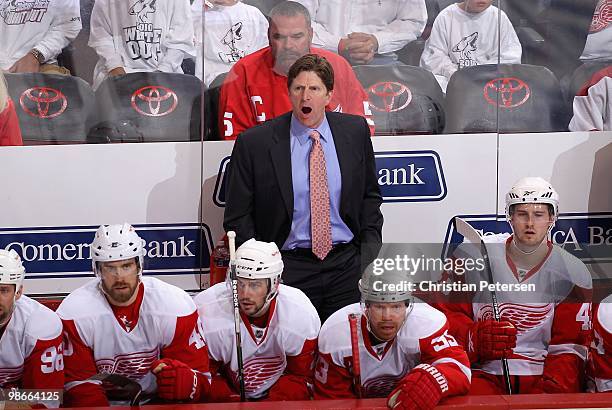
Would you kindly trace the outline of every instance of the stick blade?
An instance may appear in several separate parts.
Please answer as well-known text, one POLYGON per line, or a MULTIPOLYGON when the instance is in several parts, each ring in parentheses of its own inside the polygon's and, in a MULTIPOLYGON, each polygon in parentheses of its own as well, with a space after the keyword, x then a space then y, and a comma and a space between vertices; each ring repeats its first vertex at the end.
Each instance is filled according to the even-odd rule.
POLYGON ((455 217, 454 219, 456 231, 460 234, 466 239, 472 243, 479 244, 482 240, 480 234, 467 222, 463 218, 455 217))

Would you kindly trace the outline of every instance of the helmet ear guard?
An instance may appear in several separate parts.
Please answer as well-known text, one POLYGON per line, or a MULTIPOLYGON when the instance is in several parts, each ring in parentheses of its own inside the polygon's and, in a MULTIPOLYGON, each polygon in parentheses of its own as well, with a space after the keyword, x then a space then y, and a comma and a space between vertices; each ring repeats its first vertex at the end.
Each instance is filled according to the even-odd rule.
POLYGON ((94 239, 90 246, 90 252, 92 260, 92 268, 95 274, 99 277, 98 262, 109 262, 126 260, 136 258, 139 266, 138 276, 142 276, 143 265, 145 252, 143 239, 139 237, 134 228, 128 222, 121 225, 103 225, 99 227, 95 234, 94 239))

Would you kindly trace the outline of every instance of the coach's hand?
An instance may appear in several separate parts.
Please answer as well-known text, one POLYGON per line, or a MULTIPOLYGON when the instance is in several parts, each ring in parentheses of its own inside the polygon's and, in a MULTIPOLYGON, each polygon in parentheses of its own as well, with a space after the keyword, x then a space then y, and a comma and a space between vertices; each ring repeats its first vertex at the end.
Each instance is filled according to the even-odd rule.
POLYGON ((512 349, 516 346, 516 340, 517 330, 509 321, 503 321, 485 320, 475 322, 472 326, 468 333, 467 348, 468 355, 472 363, 481 362, 509 357, 512 353, 512 349))
POLYGON ((199 401, 203 386, 209 382, 204 375, 199 374, 184 363, 180 361, 166 358, 154 362, 151 367, 153 374, 155 374, 157 379, 158 391, 157 393, 160 398, 167 400, 180 400, 199 401))
POLYGON ((413 368, 409 374, 405 376, 391 393, 388 398, 387 404, 390 409, 401 410, 426 410, 433 409, 439 402, 443 395, 448 389, 448 385, 445 377, 433 366, 426 364, 421 364, 413 368))

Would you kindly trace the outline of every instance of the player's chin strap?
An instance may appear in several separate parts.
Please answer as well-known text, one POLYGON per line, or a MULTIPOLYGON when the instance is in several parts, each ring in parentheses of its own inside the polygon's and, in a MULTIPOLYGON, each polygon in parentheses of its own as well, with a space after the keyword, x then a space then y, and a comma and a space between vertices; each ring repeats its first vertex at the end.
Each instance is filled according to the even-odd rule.
POLYGON ((368 313, 368 309, 365 302, 361 303, 362 310, 366 318, 366 327, 368 331, 372 334, 378 339, 385 343, 390 341, 394 339, 401 329, 406 321, 407 318, 414 306, 412 299, 410 299, 409 304, 406 308, 404 319, 398 328, 398 332, 392 337, 386 340, 380 337, 371 329, 369 316, 368 313))
POLYGON ((277 296, 278 292, 278 288, 273 292, 272 292, 266 297, 266 301, 258 311, 252 315, 250 316, 256 318, 263 316, 265 314, 266 314, 273 299, 277 296))
POLYGON ((22 290, 23 286, 20 286, 19 290, 16 290, 16 291, 13 297, 13 302, 9 313, 6 320, 2 322, 0 322, 0 329, 5 327, 9 322, 15 309, 16 305, 17 298, 17 294, 22 290))
POLYGON ((513 229, 511 223, 510 225, 513 233, 512 244, 521 254, 528 256, 533 254, 543 245, 541 244, 547 243, 548 238, 554 226, 555 222, 554 220, 549 226, 547 233, 537 247, 530 251, 526 251, 520 248, 520 247, 516 242, 516 236, 513 229))

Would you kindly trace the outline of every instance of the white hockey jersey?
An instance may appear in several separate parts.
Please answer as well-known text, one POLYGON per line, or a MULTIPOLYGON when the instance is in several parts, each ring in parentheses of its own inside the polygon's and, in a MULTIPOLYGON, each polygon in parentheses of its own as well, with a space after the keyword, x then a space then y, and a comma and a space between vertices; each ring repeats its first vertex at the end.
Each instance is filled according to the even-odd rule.
MULTIPOLYGON (((496 288, 501 319, 509 321, 517 328, 517 341, 511 357, 507 358, 511 375, 542 375, 547 355, 571 354, 579 357, 582 361, 586 360, 590 327, 590 317, 592 286, 591 276, 585 265, 578 259, 559 247, 549 242, 547 255, 541 263, 527 272, 522 272, 517 269, 511 259, 506 257, 512 238, 510 234, 497 234, 483 237, 487 246, 494 284, 519 285, 526 285, 528 290, 496 288)), ((463 274, 460 279, 463 283, 472 284, 476 290, 472 297, 473 303, 451 303, 443 308, 449 319, 453 322, 453 315, 461 311, 473 321, 493 319, 490 290, 482 285, 490 282, 487 271, 474 271, 463 274)), ((473 363, 471 368, 482 370, 487 373, 499 375, 503 373, 500 359, 479 363, 473 363)), ((451 322, 451 328, 455 329, 457 337, 464 338, 468 333, 468 328, 456 329, 451 322)), ((458 321, 462 326, 469 325, 466 321, 458 321)), ((470 252, 470 247, 461 247, 465 251, 470 252)), ((463 342, 470 344, 469 339, 463 342)), ((475 254, 471 257, 481 257, 475 254)))
MULTIPOLYGON (((192 299, 181 289, 152 277, 142 277, 142 285, 144 290, 136 324, 129 332, 121 326, 112 309, 99 287, 99 279, 94 279, 71 293, 61 304, 57 311, 64 324, 65 338, 66 394, 69 395, 71 389, 83 384, 96 385, 89 378, 99 373, 119 374, 138 382, 145 393, 154 393, 157 388, 155 376, 150 372, 151 363, 160 358, 170 358, 180 360, 197 370, 204 372, 208 371, 208 363, 205 344, 199 333, 199 329, 196 309, 192 299)), ((81 404, 99 405, 99 402, 81 404)))
POLYGON ((608 131, 612 130, 612 66, 611 66, 594 74, 590 80, 579 90, 573 101, 573 116, 568 127, 570 131, 608 131))
POLYGON ((196 42, 197 55, 196 62, 196 76, 204 81, 207 86, 220 74, 228 72, 233 64, 241 58, 268 45, 267 33, 268 27, 268 22, 264 15, 256 7, 239 2, 232 6, 226 6, 216 5, 212 8, 205 8, 202 0, 195 0, 192 5, 192 12, 196 42), (204 28, 205 35, 201 36, 204 28), (201 21, 203 16, 205 21, 201 21))
POLYGON ((118 67, 123 67, 127 73, 134 72, 160 71, 174 73, 182 73, 181 64, 186 55, 195 56, 193 28, 191 21, 189 0, 96 0, 92 11, 89 44, 99 56, 99 60, 94 70, 94 88, 98 87, 111 70, 118 67))
POLYGON ((38 49, 46 59, 45 63, 57 63, 57 57, 63 49, 77 36, 81 29, 80 13, 78 0, 32 0, 26 1, 0 0, 0 70, 8 70, 16 61, 24 56, 34 48, 38 49))
POLYGON ((420 61, 420 66, 432 72, 435 76, 444 91, 452 74, 461 68, 487 64, 497 64, 499 54, 499 63, 521 63, 522 48, 511 22, 503 11, 494 6, 489 7, 481 13, 469 13, 463 10, 455 3, 442 10, 435 19, 430 36, 426 42, 420 61), (501 54, 498 53, 498 32, 501 32, 501 54), (498 31, 499 13, 501 13, 501 27, 498 31))
POLYGON ((610 295, 594 308, 593 315, 593 331, 594 335, 593 342, 591 346, 591 375, 593 383, 592 390, 599 392, 612 391, 612 295, 610 295))
MULTIPOLYGON (((48 308, 26 296, 22 295, 15 303, 15 308, 0 340, 0 388, 7 388, 16 387, 22 389, 62 389, 64 382, 62 351, 62 325, 58 316, 48 308)), ((49 404, 59 406, 59 401, 49 404)))
MULTIPOLYGON (((313 363, 317 336, 321 326, 319 317, 313 305, 304 293, 298 289, 280 284, 277 296, 270 306, 270 314, 267 327, 261 328, 252 325, 242 317, 241 328, 245 386, 247 398, 259 398, 264 396, 267 392, 287 370, 288 360, 307 351, 313 353, 295 366, 311 368, 313 363)), ((225 371, 229 371, 236 387, 237 373, 237 362, 234 327, 234 319, 232 293, 225 282, 213 286, 197 295, 195 300, 204 330, 204 338, 208 346, 211 361, 216 361, 226 366, 225 371)))
POLYGON ((471 379, 471 371, 466 353, 448 333, 448 323, 443 313, 425 303, 417 301, 394 340, 375 346, 371 346, 367 322, 359 303, 352 304, 337 311, 328 318, 322 327, 319 337, 319 356, 315 372, 315 398, 342 398, 355 397, 352 382, 352 353, 350 328, 348 318, 348 314, 357 314, 360 318, 358 329, 358 340, 362 390, 365 397, 385 397, 396 387, 397 383, 417 365, 424 363, 434 366, 446 377, 449 386, 443 397, 466 393, 471 379))
POLYGON ((595 9, 583 52, 580 58, 582 61, 603 60, 608 60, 612 58, 612 0, 599 0, 595 9))

